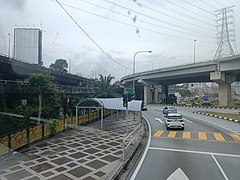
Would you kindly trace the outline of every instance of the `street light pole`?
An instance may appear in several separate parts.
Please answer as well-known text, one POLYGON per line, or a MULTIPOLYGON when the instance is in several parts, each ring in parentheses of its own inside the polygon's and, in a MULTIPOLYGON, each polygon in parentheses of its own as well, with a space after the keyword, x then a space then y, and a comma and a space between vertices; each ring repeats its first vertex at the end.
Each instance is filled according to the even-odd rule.
POLYGON ((9 38, 8 47, 8 56, 10 59, 10 46, 11 48, 10 41, 10 33, 8 33, 9 38))
POLYGON ((195 44, 196 40, 194 40, 194 65, 195 63, 195 59, 196 61, 195 56, 195 44))
MULTIPOLYGON (((135 66, 136 60, 136 55, 139 53, 152 53, 152 51, 139 51, 135 53, 134 56, 133 69, 133 75, 135 74, 135 70, 136 64, 135 66)), ((135 94, 135 80, 133 80, 133 94, 135 94)))

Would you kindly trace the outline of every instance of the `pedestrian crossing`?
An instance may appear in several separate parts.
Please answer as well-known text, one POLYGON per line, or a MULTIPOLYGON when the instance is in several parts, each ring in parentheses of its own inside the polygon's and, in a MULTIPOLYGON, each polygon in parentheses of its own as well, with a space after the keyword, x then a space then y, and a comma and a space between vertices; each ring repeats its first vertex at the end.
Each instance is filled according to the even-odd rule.
POLYGON ((208 141, 227 142, 229 142, 240 143, 240 136, 236 134, 231 134, 215 132, 207 132, 189 131, 171 131, 161 130, 157 130, 153 135, 153 137, 157 138, 161 138, 178 139, 195 140, 208 141))

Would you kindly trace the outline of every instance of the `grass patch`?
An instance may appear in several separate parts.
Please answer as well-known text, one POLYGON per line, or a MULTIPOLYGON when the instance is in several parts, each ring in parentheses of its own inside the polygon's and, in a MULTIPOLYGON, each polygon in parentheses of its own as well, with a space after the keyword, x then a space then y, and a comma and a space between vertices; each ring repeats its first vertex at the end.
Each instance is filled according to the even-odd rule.
POLYGON ((229 118, 236 120, 240 120, 240 114, 225 113, 217 112, 212 112, 206 111, 208 112, 204 111, 197 111, 199 112, 206 113, 210 114, 224 117, 229 118))

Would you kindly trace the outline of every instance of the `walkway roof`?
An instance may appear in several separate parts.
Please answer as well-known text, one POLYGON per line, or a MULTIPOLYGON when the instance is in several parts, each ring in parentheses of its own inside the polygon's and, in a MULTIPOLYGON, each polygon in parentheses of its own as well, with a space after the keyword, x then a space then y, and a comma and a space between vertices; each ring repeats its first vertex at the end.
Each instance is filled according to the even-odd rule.
MULTIPOLYGON (((76 106, 76 108, 82 108, 101 107, 105 109, 120 110, 126 110, 126 107, 123 106, 123 98, 89 98, 79 102, 76 106)), ((141 107, 142 101, 140 100, 133 100, 128 103, 128 110, 133 111, 141 111, 141 107)))

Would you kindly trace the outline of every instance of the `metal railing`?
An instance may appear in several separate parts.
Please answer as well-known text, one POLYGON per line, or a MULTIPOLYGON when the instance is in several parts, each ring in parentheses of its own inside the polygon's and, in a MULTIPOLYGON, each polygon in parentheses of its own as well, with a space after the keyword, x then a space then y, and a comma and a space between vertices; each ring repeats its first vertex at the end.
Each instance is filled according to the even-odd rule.
POLYGON ((127 136, 125 138, 123 141, 123 153, 122 158, 123 162, 127 161, 131 156, 134 152, 135 150, 138 146, 142 139, 143 135, 143 125, 142 123, 140 124, 127 136))

